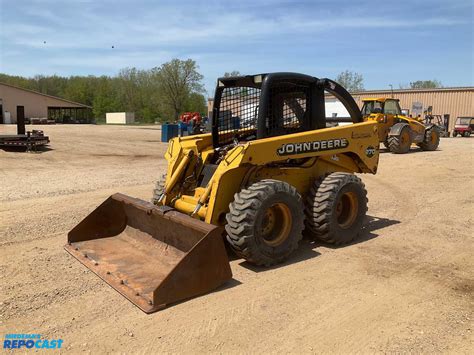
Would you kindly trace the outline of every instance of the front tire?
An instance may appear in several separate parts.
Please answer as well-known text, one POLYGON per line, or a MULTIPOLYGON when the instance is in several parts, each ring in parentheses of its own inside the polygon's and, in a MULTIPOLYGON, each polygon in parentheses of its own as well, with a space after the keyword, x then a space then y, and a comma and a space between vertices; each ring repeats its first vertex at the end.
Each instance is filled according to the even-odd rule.
POLYGON ((440 136, 439 132, 437 128, 433 126, 425 130, 424 140, 419 145, 423 150, 428 151, 433 151, 437 149, 439 145, 440 140, 440 136))
POLYGON ((409 152, 411 144, 410 128, 407 126, 403 128, 402 129, 399 135, 391 136, 388 137, 389 150, 393 153, 399 154, 403 154, 409 152))
POLYGON ((285 261, 297 248, 299 242, 302 238, 302 231, 304 227, 304 209, 301 196, 294 187, 285 182, 270 179, 266 179, 253 184, 247 188, 234 195, 234 200, 230 205, 230 210, 226 217, 227 222, 226 229, 228 242, 237 255, 256 265, 263 265, 268 266, 285 261))
POLYGON ((313 236, 325 242, 338 245, 349 243, 357 237, 363 225, 367 210, 367 192, 363 183, 356 175, 348 173, 339 172, 332 173, 316 181, 310 190, 306 203, 306 227, 313 236))
POLYGON ((160 197, 164 190, 165 182, 166 178, 166 174, 162 174, 158 180, 156 181, 154 190, 153 191, 153 195, 151 201, 153 204, 157 205, 159 204, 158 201, 160 197))

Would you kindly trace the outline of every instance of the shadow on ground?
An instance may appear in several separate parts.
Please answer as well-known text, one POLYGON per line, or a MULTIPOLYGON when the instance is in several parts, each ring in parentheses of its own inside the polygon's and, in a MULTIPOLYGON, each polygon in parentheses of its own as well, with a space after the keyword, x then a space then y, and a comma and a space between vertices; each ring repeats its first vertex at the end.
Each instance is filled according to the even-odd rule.
MULTIPOLYGON (((283 263, 269 267, 262 267, 253 265, 246 261, 242 261, 239 265, 255 272, 263 272, 275 269, 310 259, 322 255, 315 249, 321 246, 333 249, 342 248, 365 242, 378 237, 379 235, 377 231, 389 226, 400 223, 400 221, 372 216, 366 216, 366 222, 359 235, 359 237, 349 244, 343 245, 335 245, 322 242, 318 240, 313 240, 306 236, 300 243, 298 250, 292 255, 290 259, 283 263)), ((235 260, 239 259, 234 253, 228 256, 231 260, 235 260)))
POLYGON ((53 150, 55 149, 45 146, 41 147, 40 147, 28 151, 26 147, 0 147, 0 149, 1 149, 7 152, 21 153, 25 153, 40 154, 48 152, 53 150))
MULTIPOLYGON (((435 150, 434 151, 424 150, 418 147, 411 147, 409 151, 406 153, 400 153, 401 155, 406 154, 410 154, 422 152, 430 153, 440 151, 442 150, 439 147, 435 150)), ((383 148, 381 147, 379 151, 382 154, 396 154, 398 153, 393 153, 387 148, 383 148)))
POLYGON ((161 126, 157 126, 159 127, 133 127, 136 129, 144 130, 148 130, 161 131, 161 126))
MULTIPOLYGON (((242 284, 243 283, 233 278, 232 279, 226 282, 222 285, 215 289, 200 295, 195 296, 184 299, 173 303, 167 304, 165 308, 170 308, 186 302, 192 299, 196 298, 205 297, 210 294, 213 293, 217 293, 234 287, 238 286, 242 284)), ((159 310, 152 313, 158 314, 161 312, 159 310)), ((137 309, 138 311, 138 306, 137 309)))

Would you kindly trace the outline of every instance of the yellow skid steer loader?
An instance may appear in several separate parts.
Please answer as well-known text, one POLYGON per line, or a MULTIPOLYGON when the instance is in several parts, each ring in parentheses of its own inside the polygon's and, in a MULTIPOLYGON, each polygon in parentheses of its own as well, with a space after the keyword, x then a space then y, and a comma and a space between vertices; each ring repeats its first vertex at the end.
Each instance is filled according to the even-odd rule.
POLYGON ((239 256, 254 264, 267 266, 285 261, 296 249, 305 229, 307 234, 326 242, 338 244, 350 242, 359 234, 367 211, 367 194, 363 183, 354 173, 376 173, 379 158, 377 122, 364 122, 359 108, 348 92, 334 81, 295 73, 273 73, 218 79, 212 118, 212 133, 175 138, 170 141, 165 156, 168 162, 167 174, 157 182, 151 203, 119 194, 113 195, 69 232, 66 250, 146 313, 153 312, 173 303, 208 292, 232 278, 225 243, 239 256), (332 93, 345 105, 352 118, 353 124, 339 127, 326 128, 324 91, 332 93))

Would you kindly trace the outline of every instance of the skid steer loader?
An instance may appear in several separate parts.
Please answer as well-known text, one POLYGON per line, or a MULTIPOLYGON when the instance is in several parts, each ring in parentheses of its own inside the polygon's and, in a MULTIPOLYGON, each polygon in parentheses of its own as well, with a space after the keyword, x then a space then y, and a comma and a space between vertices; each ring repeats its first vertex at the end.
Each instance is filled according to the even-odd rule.
POLYGON ((379 123, 379 141, 389 150, 393 153, 407 153, 413 143, 416 144, 424 150, 433 151, 438 148, 440 139, 440 132, 442 128, 432 123, 426 124, 420 119, 409 117, 402 115, 398 99, 388 98, 367 98, 363 100, 362 114, 365 121, 371 121, 379 123))
POLYGON ((119 194, 113 195, 70 231, 65 249, 146 313, 153 312, 175 302, 211 291, 232 278, 225 243, 239 256, 254 264, 267 266, 287 260, 297 247, 305 227, 308 234, 329 243, 347 243, 355 238, 361 228, 367 209, 367 200, 365 186, 354 173, 376 173, 379 158, 377 122, 363 122, 360 110, 348 92, 334 81, 294 73, 273 73, 218 79, 212 119, 212 133, 175 138, 170 141, 165 156, 168 162, 167 175, 157 182, 152 203, 119 194), (354 124, 326 129, 324 91, 332 92, 346 106, 354 124))

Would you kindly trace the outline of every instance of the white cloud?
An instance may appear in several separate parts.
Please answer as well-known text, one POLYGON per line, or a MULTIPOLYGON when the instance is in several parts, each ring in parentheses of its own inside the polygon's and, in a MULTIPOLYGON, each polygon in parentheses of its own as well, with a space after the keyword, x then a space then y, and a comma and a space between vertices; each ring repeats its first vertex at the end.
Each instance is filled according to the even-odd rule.
POLYGON ((80 7, 72 6, 73 13, 58 14, 42 5, 25 7, 22 11, 27 15, 37 19, 35 24, 18 23, 18 17, 7 19, 0 38, 3 43, 38 48, 44 47, 43 41, 47 42, 48 46, 57 49, 105 49, 113 45, 117 48, 126 48, 130 50, 137 48, 155 48, 161 46, 175 47, 182 46, 208 45, 220 41, 225 43, 236 42, 244 43, 248 41, 259 40, 273 36, 302 36, 347 29, 420 28, 431 26, 451 26, 460 24, 460 20, 434 17, 411 21, 387 17, 362 18, 360 12, 352 16, 335 13, 331 15, 325 14, 317 16, 311 13, 304 14, 296 11, 271 17, 240 12, 232 13, 228 12, 216 13, 210 12, 205 18, 172 8, 153 7, 146 14, 130 9, 131 17, 127 11, 103 17, 89 1, 85 5, 80 1, 80 7))
MULTIPOLYGON (((351 66, 357 66, 357 59, 369 63, 368 45, 356 41, 365 35, 369 38, 389 37, 398 43, 413 43, 421 40, 434 46, 439 39, 437 35, 454 30, 460 33, 471 30, 470 38, 472 43, 472 19, 467 8, 472 11, 472 0, 467 1, 460 6, 441 0, 426 10, 417 2, 420 13, 409 12, 414 6, 411 2, 386 4, 382 14, 373 4, 347 1, 342 4, 338 1, 299 2, 290 0, 254 0, 198 2, 174 1, 70 0, 22 0, 2 1, 0 23, 1 71, 14 74, 33 75, 38 73, 49 74, 114 74, 121 68, 129 66, 149 69, 173 58, 192 58, 198 61, 206 78, 206 87, 212 90, 215 78, 224 72, 234 69, 249 73, 282 70, 304 71, 316 75, 330 75, 351 66), (347 53, 351 50, 350 62, 338 53, 347 53)), ((384 67, 393 56, 385 55, 384 67)), ((462 44, 465 48, 469 38, 467 33, 462 44)), ((377 67, 377 63, 370 63, 371 67, 377 67)), ((384 55, 382 47, 378 55, 384 55)), ((418 68, 424 64, 420 64, 411 66, 418 68)))

